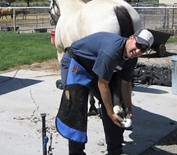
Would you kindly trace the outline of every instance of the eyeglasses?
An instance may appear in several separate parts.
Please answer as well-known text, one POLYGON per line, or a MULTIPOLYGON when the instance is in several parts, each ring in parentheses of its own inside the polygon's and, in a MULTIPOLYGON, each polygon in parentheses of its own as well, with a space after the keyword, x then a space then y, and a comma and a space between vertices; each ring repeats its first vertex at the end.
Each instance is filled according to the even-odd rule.
POLYGON ((137 42, 137 38, 135 37, 136 44, 135 42, 135 44, 137 48, 141 50, 142 53, 147 52, 148 48, 147 49, 146 45, 140 44, 137 42))
POLYGON ((143 47, 143 45, 136 42, 135 44, 137 48, 141 50, 142 53, 147 52, 148 48, 143 47))

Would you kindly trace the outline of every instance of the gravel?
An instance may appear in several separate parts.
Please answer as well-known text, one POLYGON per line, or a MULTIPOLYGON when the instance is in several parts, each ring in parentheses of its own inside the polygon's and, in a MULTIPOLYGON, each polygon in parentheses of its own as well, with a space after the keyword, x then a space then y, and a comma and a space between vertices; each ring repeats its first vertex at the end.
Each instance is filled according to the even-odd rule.
POLYGON ((165 45, 166 47, 166 55, 163 57, 161 57, 157 56, 157 52, 152 50, 153 51, 148 51, 148 54, 144 54, 144 55, 140 57, 138 63, 143 64, 145 64, 147 66, 165 67, 171 67, 171 58, 173 55, 177 55, 177 44, 175 43, 170 43, 165 45))

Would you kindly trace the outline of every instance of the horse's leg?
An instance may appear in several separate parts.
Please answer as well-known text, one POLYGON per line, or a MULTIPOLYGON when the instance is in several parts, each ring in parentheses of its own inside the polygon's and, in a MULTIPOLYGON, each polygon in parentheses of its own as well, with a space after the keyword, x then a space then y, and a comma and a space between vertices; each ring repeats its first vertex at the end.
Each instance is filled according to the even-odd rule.
POLYGON ((22 19, 26 19, 26 11, 24 11, 22 12, 23 16, 22 19))
POLYGON ((117 73, 114 73, 110 82, 110 88, 112 96, 113 103, 113 107, 116 106, 117 106, 117 107, 120 112, 119 114, 122 115, 126 114, 124 112, 124 107, 121 95, 121 78, 119 72, 115 72, 117 73))
POLYGON ((61 52, 57 51, 57 55, 59 63, 60 63, 61 60, 63 56, 64 52, 61 52))
POLYGON ((90 91, 89 96, 89 100, 90 106, 88 114, 91 115, 97 115, 98 113, 97 108, 95 106, 95 100, 93 95, 90 91))
MULTIPOLYGON (((56 86, 57 88, 62 90, 63 89, 62 80, 60 79, 56 81, 56 86)), ((57 50, 58 61, 60 65, 60 63, 64 53, 62 51, 62 53, 58 51, 57 50)), ((61 67, 60 68, 61 70, 61 67)))
POLYGON ((120 76, 118 72, 115 72, 112 77, 110 83, 110 88, 112 96, 113 104, 116 105, 117 103, 121 103, 122 99, 121 98, 121 80, 120 76))
POLYGON ((23 19, 26 19, 26 12, 24 12, 23 15, 23 19))

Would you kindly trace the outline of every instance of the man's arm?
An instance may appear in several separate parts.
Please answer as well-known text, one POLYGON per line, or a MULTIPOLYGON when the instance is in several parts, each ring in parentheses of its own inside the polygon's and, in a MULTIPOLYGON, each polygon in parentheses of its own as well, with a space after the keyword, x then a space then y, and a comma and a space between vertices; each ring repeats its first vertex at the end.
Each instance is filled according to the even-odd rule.
POLYGON ((122 118, 115 114, 114 114, 113 110, 113 106, 111 94, 109 86, 109 81, 104 80, 104 79, 99 77, 98 82, 98 86, 102 99, 104 105, 106 109, 108 115, 111 119, 117 126, 122 127, 120 123, 122 120, 122 118))
POLYGON ((132 88, 131 82, 126 82, 128 81, 121 80, 121 91, 123 102, 128 113, 132 116, 132 102, 131 98, 132 88))

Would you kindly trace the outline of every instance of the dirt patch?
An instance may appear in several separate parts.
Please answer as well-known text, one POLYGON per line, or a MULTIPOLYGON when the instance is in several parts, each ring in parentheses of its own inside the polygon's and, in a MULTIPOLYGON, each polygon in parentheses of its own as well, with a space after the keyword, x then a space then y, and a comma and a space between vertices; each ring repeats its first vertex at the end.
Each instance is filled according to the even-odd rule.
POLYGON ((57 59, 54 59, 46 61, 40 63, 38 62, 28 65, 24 65, 16 67, 14 67, 4 71, 0 71, 0 73, 3 73, 15 70, 23 69, 27 69, 35 71, 48 71, 58 73, 60 73, 60 69, 59 64, 57 59))
POLYGON ((50 60, 40 63, 34 63, 30 65, 26 66, 23 66, 31 70, 37 71, 41 71, 41 70, 45 71, 58 72, 59 72, 60 69, 58 60, 56 59, 52 59, 54 60, 50 60))

